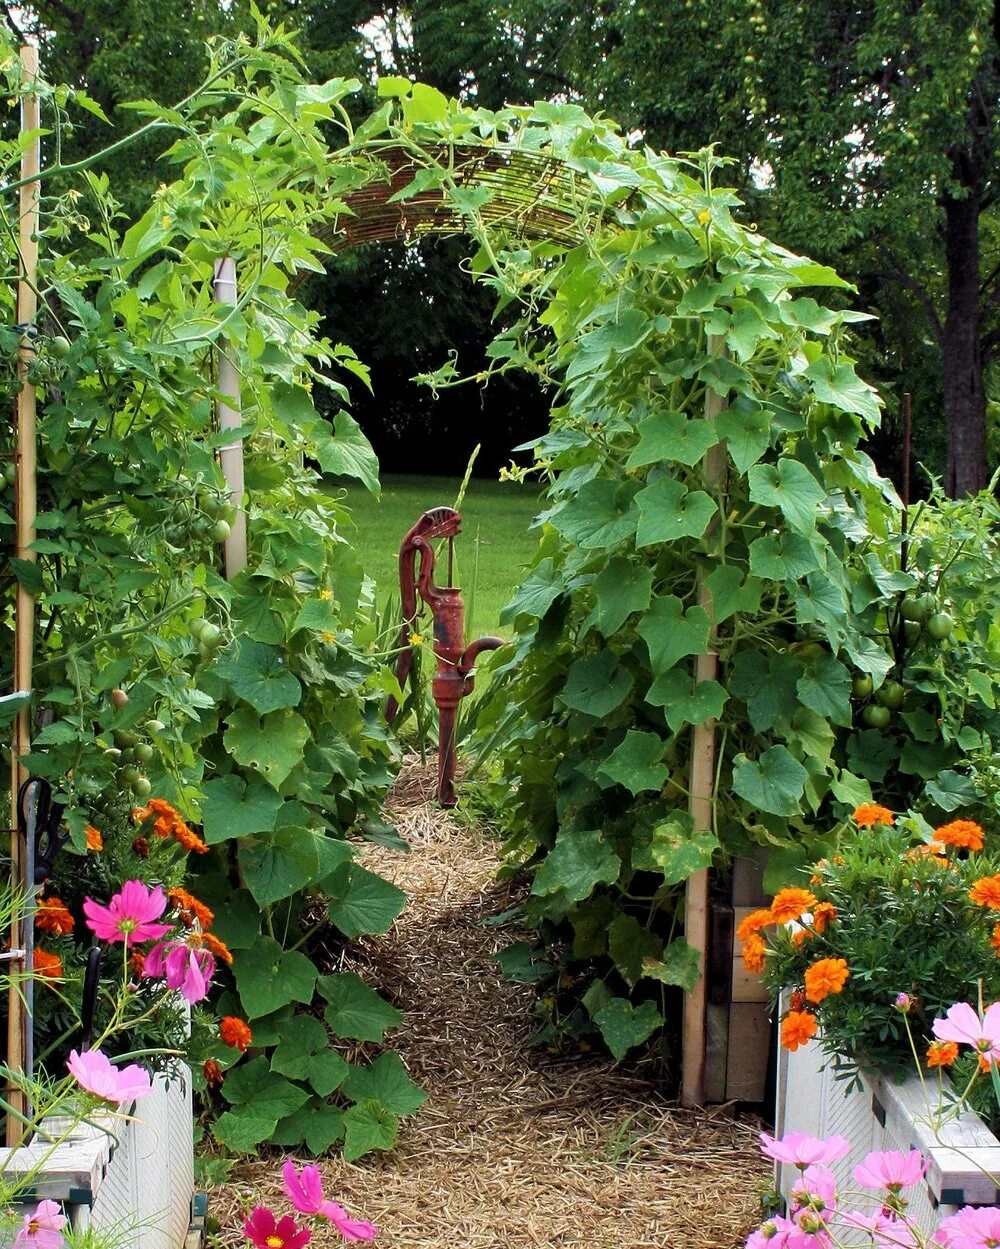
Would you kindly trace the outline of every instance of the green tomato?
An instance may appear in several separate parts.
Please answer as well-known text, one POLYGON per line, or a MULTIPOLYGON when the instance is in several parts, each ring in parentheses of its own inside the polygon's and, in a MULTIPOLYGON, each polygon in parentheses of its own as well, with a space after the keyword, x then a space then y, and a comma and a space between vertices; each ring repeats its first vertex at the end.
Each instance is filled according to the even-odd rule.
POLYGON ((925 592, 917 597, 917 601, 920 605, 921 609, 924 613, 925 619, 936 611, 938 605, 936 596, 930 592, 925 592))
POLYGON ((222 543, 231 535, 231 526, 225 519, 220 519, 212 526, 211 533, 212 540, 217 543, 222 543))
POLYGON ((126 749, 133 748, 136 743, 136 737, 134 733, 126 730, 114 730, 113 735, 116 745, 121 749, 126 749))
POLYGON ((904 635, 906 643, 910 646, 914 646, 922 633, 921 623, 915 620, 906 619, 904 622, 904 635))
POLYGON ((221 637, 221 630, 219 626, 209 621, 204 621, 201 626, 198 636, 199 643, 208 648, 214 647, 219 641, 221 637))
POLYGON ((147 732, 154 733, 162 732, 166 726, 161 720, 155 718, 146 721, 144 727, 147 732))
POLYGON ((923 604, 922 600, 923 596, 919 596, 915 597, 907 596, 903 601, 901 608, 901 614, 903 619, 907 621, 922 623, 927 617, 928 613, 923 604))
POLYGON ((110 701, 116 709, 121 709, 127 704, 129 700, 127 692, 121 688, 113 688, 110 694, 110 701))
POLYGON ((152 788, 151 783, 147 777, 143 775, 137 775, 135 779, 130 782, 132 792, 139 798, 145 798, 149 796, 152 788))
POLYGON ((952 634, 954 627, 953 619, 949 613, 941 611, 931 616, 926 625, 928 634, 936 641, 942 641, 952 634))
POLYGON ((884 708, 897 711, 902 706, 906 692, 905 687, 896 681, 887 681, 879 690, 876 695, 879 704, 884 708))
POLYGON ((863 709, 862 718, 864 724, 871 728, 883 730, 889 726, 891 719, 891 713, 887 707, 874 704, 870 704, 863 709))
POLYGON ((135 758, 142 763, 148 763, 154 758, 154 747, 148 743, 139 743, 135 748, 135 758))
POLYGON ((852 685, 852 693, 855 698, 860 699, 864 699, 870 697, 873 692, 873 678, 869 675, 855 676, 852 685))
POLYGON ((71 350, 71 345, 68 339, 61 335, 56 335, 49 340, 48 349, 51 355, 56 359, 65 359, 69 354, 71 350))
POLYGON ((200 640, 201 631, 206 622, 201 618, 196 618, 188 621, 188 631, 191 637, 195 641, 200 640))
POLYGON ((122 769, 122 778, 125 783, 133 787, 140 777, 140 773, 138 768, 130 765, 122 769))

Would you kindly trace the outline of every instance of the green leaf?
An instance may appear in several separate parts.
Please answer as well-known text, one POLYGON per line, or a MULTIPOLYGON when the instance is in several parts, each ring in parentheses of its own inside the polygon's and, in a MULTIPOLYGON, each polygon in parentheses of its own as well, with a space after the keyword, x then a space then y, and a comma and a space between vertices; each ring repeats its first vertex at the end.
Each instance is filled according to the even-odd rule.
POLYGON ((688 491, 682 482, 666 477, 661 477, 638 493, 636 500, 640 513, 635 543, 639 547, 675 541, 685 537, 700 539, 718 510, 716 502, 704 491, 688 491))
POLYGON ((536 945, 528 941, 517 941, 506 947, 493 956, 500 968, 504 978, 520 983, 537 983, 553 976, 553 968, 536 945))
POLYGON ((700 419, 690 419, 681 411, 669 411, 655 414, 640 422, 638 426, 639 441, 629 457, 626 467, 632 469, 655 463, 677 462, 692 467, 701 460, 707 450, 719 441, 719 434, 711 421, 700 419))
POLYGON ((811 381, 814 393, 820 402, 829 404, 841 410, 866 417, 872 424, 880 420, 880 405, 876 391, 858 377, 852 364, 846 362, 834 363, 824 355, 806 370, 804 376, 811 381))
POLYGON ((683 657, 704 652, 707 648, 711 621, 702 607, 694 605, 685 611, 680 599, 673 595, 657 596, 638 626, 638 632, 647 644, 654 676, 667 672, 683 657))
POLYGON ((646 930, 633 916, 621 913, 613 921, 609 930, 608 951, 616 966, 626 980, 633 985, 641 978, 644 960, 659 954, 662 941, 646 930))
POLYGON ((208 782, 204 785, 202 811, 205 839, 208 844, 215 844, 234 838, 273 831, 278 812, 284 801, 275 791, 259 781, 251 780, 248 785, 241 777, 231 774, 208 782))
POLYGON ((716 681, 702 681, 693 687, 693 679, 688 672, 675 668, 657 678, 646 695, 646 702, 653 706, 662 706, 666 708, 667 723, 672 732, 678 732, 685 724, 700 724, 718 718, 728 698, 726 690, 716 681))
POLYGON ((228 727, 224 735, 225 745, 239 763, 260 772, 264 779, 275 789, 279 788, 295 767, 302 761, 305 745, 310 737, 310 731, 305 719, 288 709, 271 712, 262 718, 248 708, 238 708, 227 716, 228 727))
POLYGON ((622 785, 635 795, 646 790, 660 790, 670 771, 663 761, 665 743, 656 733, 629 730, 623 740, 599 768, 597 775, 609 783, 622 785))
POLYGON ((744 580, 742 569, 732 565, 718 565, 705 580, 705 585, 711 594, 711 617, 716 624, 720 624, 735 614, 752 614, 758 611, 763 588, 761 581, 750 575, 744 580))
POLYGON ((972 805, 980 801, 975 786, 969 777, 951 770, 945 770, 926 785, 926 793, 941 810, 948 812, 972 805))
POLYGON ((323 1100, 312 1098, 292 1115, 278 1123, 272 1137, 273 1144, 281 1146, 292 1147, 303 1142, 314 1155, 324 1155, 344 1134, 343 1113, 323 1100))
POLYGON ((339 476, 347 476, 361 481, 374 497, 379 497, 378 460, 369 441, 357 423, 349 413, 342 409, 337 414, 334 421, 334 437, 330 433, 329 428, 325 422, 318 420, 310 431, 318 462, 324 472, 339 476))
POLYGON ((600 883, 610 884, 617 880, 621 866, 618 856, 597 830, 560 832, 554 846, 537 869, 530 892, 538 897, 561 891, 569 901, 580 901, 588 897, 600 883))
POLYGON ((388 1052, 383 1054, 367 1066, 352 1066, 343 1087, 343 1093, 354 1101, 373 1099, 397 1115, 408 1115, 413 1113, 426 1101, 427 1093, 411 1080, 397 1053, 388 1052))
POLYGON ((619 545, 634 534, 638 521, 638 511, 634 499, 635 488, 633 483, 620 487, 606 478, 600 478, 584 484, 575 495, 552 516, 551 523, 569 542, 588 550, 606 549, 619 545))
POLYGON ((309 426, 317 419, 317 412, 309 391, 303 386, 279 380, 273 383, 270 388, 270 399, 273 410, 281 419, 291 425, 309 426))
POLYGON ((784 746, 776 745, 767 750, 757 761, 749 759, 745 754, 738 754, 734 761, 732 786, 734 791, 755 809, 772 814, 786 816, 796 814, 803 794, 807 773, 784 746))
POLYGON ((212 1127, 213 1137, 230 1150, 239 1154, 254 1153, 258 1144, 271 1140, 278 1122, 269 1116, 266 1109, 251 1104, 228 1110, 221 1114, 212 1127))
POLYGON ((802 463, 786 456, 780 459, 777 464, 754 465, 747 473, 751 501, 776 508, 795 531, 805 534, 814 529, 820 507, 826 500, 826 492, 802 463))
POLYGON ((795 584, 808 573, 820 570, 823 565, 816 551, 808 539, 798 533, 786 532, 779 535, 769 535, 756 539, 749 547, 749 565, 751 573, 763 579, 795 584))
POLYGON ((770 444, 771 432, 770 413, 753 402, 740 396, 733 404, 718 414, 715 421, 717 433, 726 440, 728 454, 741 476, 762 457, 770 444))
POLYGON ((316 879, 319 873, 319 858, 312 830, 294 827, 284 827, 269 835, 247 837, 241 841, 238 852, 240 866, 250 892, 260 906, 267 906, 293 895, 316 879))
POLYGON ((566 681, 558 700, 568 707, 595 717, 604 717, 620 705, 632 688, 633 680, 628 671, 619 664, 617 657, 613 651, 606 649, 573 661, 568 671, 566 681))
POLYGON ((297 1015, 282 1027, 279 1043, 271 1058, 271 1069, 293 1079, 307 1081, 320 1096, 327 1097, 344 1082, 350 1069, 349 1065, 340 1053, 330 1048, 330 1038, 322 1022, 311 1015, 297 1015))
POLYGON ((216 1137, 231 1148, 245 1152, 271 1136, 279 1120, 293 1113, 308 1099, 308 1092, 271 1071, 266 1056, 259 1056, 232 1069, 227 1075, 222 1087, 223 1096, 235 1108, 220 1117, 214 1128, 216 1137))
POLYGON ((605 637, 609 637, 619 630, 630 615, 636 612, 645 611, 649 606, 652 582, 652 570, 648 567, 638 565, 623 557, 612 557, 594 580, 592 588, 597 602, 582 630, 586 631, 586 625, 593 622, 605 637))
POLYGON ((366 1041, 381 1041, 387 1029, 398 1027, 402 1023, 403 1015, 383 999, 354 973, 341 973, 330 976, 321 976, 317 983, 317 989, 328 1003, 325 1013, 325 1019, 335 1034, 342 1039, 354 1039, 366 1041))
POLYGON ((851 690, 852 678, 847 668, 831 655, 824 655, 811 663, 798 681, 796 688, 799 701, 807 708, 841 726, 850 726, 852 722, 851 690))
POLYGON ((227 682, 234 693, 261 714, 298 705, 301 697, 301 687, 296 677, 290 673, 280 652, 275 648, 244 638, 236 639, 216 663, 214 671, 227 682))
POLYGON ((768 731, 788 716, 789 711, 797 704, 797 683, 802 671, 802 664, 790 655, 781 653, 768 655, 758 651, 740 651, 732 662, 728 684, 730 695, 746 701, 749 720, 754 730, 759 733, 768 731))
POLYGON ((689 876, 710 866, 715 852, 719 847, 719 841, 709 832, 694 832, 691 818, 685 812, 676 812, 667 819, 656 824, 649 834, 649 840, 644 843, 637 841, 633 844, 632 865, 637 869, 662 873, 664 885, 672 885, 687 880, 689 876))
POLYGON ((561 571, 557 570, 552 557, 547 557, 531 570, 512 599, 505 605, 500 614, 501 624, 513 623, 521 617, 542 618, 557 598, 566 591, 566 583, 561 571))
POLYGON ((645 959, 642 968, 642 975, 664 984, 678 986, 689 992, 693 991, 700 975, 699 968, 699 952, 687 943, 684 938, 677 938, 666 947, 660 959, 645 959))
POLYGON ((356 864, 346 863, 335 872, 323 886, 329 898, 328 918, 348 937, 353 938, 363 935, 387 933, 407 902, 407 895, 392 883, 356 864))
POLYGON ((628 1051, 643 1043, 662 1026, 662 1016, 653 1002, 645 1001, 636 1008, 624 998, 614 997, 595 1014, 594 1019, 608 1048, 616 1060, 620 1061, 628 1051))
POLYGON ((397 1116, 373 1099, 367 1098, 353 1105, 343 1115, 345 1138, 343 1155, 346 1162, 353 1162, 375 1150, 390 1150, 395 1143, 399 1124, 397 1116))
POLYGON ((240 998, 249 1019, 267 1015, 294 1001, 310 1003, 318 972, 312 962, 300 951, 286 951, 271 937, 261 937, 250 949, 234 952, 233 970, 240 998))

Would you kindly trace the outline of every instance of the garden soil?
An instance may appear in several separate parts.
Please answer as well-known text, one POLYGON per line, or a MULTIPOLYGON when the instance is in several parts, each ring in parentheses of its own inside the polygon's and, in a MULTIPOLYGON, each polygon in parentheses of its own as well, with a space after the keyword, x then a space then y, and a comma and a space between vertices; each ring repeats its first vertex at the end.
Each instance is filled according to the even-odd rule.
MULTIPOLYGON (((513 940, 510 928, 489 923, 518 901, 518 885, 497 881, 497 845, 433 804, 434 770, 413 761, 404 768, 391 797, 389 815, 413 848, 408 855, 372 846, 361 861, 394 881, 412 900, 388 934, 355 942, 334 970, 355 970, 405 1013, 405 1024, 392 1040, 412 1075, 430 1094, 420 1111, 403 1121, 396 1150, 349 1165, 338 1156, 320 1160, 328 1195, 383 1229, 375 1246, 393 1249, 737 1249, 759 1217, 760 1198, 771 1182, 755 1146, 760 1123, 719 1108, 703 1112, 686 1111, 663 1099, 652 1083, 591 1053, 557 1057, 527 1043, 538 1025, 532 1014, 533 988, 503 981, 493 955, 513 940)), ((240 1225, 248 1205, 263 1202, 283 1211, 278 1157, 243 1164, 228 1185, 211 1193, 209 1215, 222 1223, 216 1243, 227 1248, 243 1244, 240 1225)), ((315 1244, 340 1241, 332 1230, 315 1244)))

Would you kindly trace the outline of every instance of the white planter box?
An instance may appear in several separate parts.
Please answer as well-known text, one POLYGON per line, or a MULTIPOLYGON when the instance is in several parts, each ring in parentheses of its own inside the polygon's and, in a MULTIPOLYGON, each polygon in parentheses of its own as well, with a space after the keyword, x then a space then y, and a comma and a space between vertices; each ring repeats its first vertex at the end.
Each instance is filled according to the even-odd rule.
MULTIPOLYGON (((168 1083, 161 1076, 154 1079, 153 1094, 123 1108, 123 1116, 109 1116, 106 1126, 78 1125, 72 1136, 55 1149, 39 1137, 15 1150, 0 1150, 0 1172, 12 1179, 31 1170, 45 1154, 51 1152, 33 1185, 33 1200, 51 1198, 62 1202, 75 1227, 115 1233, 116 1249, 181 1249, 188 1235, 194 1186, 191 1084, 187 1069, 168 1083)), ((47 1120, 44 1126, 54 1135, 61 1135, 58 1122, 47 1120)))
MULTIPOLYGON (((967 1112, 945 1124, 936 1135, 927 1123, 927 1100, 916 1072, 899 1085, 880 1078, 863 1078, 860 1090, 856 1085, 848 1091, 849 1080, 834 1080, 831 1061, 824 1058, 819 1045, 813 1042, 793 1053, 779 1050, 775 1136, 796 1130, 820 1137, 839 1134, 851 1141, 851 1152, 832 1166, 841 1189, 857 1192, 852 1169, 870 1150, 918 1148, 931 1161, 923 1184, 907 1191, 908 1213, 923 1230, 930 1231, 943 1216, 964 1205, 995 1205, 1000 1195, 990 1176, 1000 1176, 1000 1143, 977 1115, 967 1112)), ((777 1166, 777 1186, 786 1202, 798 1173, 794 1167, 777 1166)), ((929 1097, 936 1097, 936 1078, 928 1083, 929 1097)), ((875 1204, 873 1200, 856 1206, 867 1208, 875 1204)))

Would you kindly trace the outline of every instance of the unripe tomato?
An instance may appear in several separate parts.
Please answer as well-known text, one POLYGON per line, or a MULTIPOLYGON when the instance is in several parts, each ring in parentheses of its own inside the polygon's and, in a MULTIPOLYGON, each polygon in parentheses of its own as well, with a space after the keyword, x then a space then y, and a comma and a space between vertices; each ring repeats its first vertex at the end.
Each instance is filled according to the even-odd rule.
POLYGON ((907 596, 903 601, 901 608, 901 614, 904 620, 921 623, 927 618, 929 611, 923 601, 923 596, 907 596))
POLYGON ((231 526, 226 520, 220 519, 212 526, 211 533, 212 540, 217 543, 222 543, 231 535, 231 526))
POLYGON ((949 613, 941 611, 931 616, 926 625, 928 634, 936 641, 941 641, 950 636, 954 628, 954 621, 949 613))
POLYGON ((129 701, 127 692, 121 688, 114 688, 110 694, 110 699, 113 705, 117 709, 122 709, 129 701))
POLYGON ((135 783, 137 782, 140 776, 139 770, 134 766, 128 766, 122 769, 122 778, 126 784, 134 788, 135 783))
POLYGON ((200 640, 200 636, 201 630, 205 622, 203 618, 196 618, 188 621, 188 631, 192 639, 196 641, 200 640))
POLYGON ((921 625, 918 621, 908 619, 904 621, 904 634, 905 640, 908 645, 912 646, 916 643, 920 636, 922 631, 921 625))
POLYGON ((138 743, 135 748, 135 758, 142 763, 148 763, 153 759, 154 753, 154 748, 148 743, 138 743))
POLYGON ((876 704, 867 705, 862 714, 862 721, 869 727, 882 730, 889 726, 891 719, 891 713, 887 707, 876 704))
POLYGON ((895 681, 887 681, 879 690, 876 695, 878 702, 885 708, 892 710, 897 710, 902 706, 906 691, 904 686, 895 681))
POLYGON ((199 631, 198 638, 201 644, 207 648, 214 647, 219 641, 221 637, 221 630, 218 625, 208 621, 203 621, 199 631))
POLYGON ((61 335, 56 335, 49 340, 48 349, 51 355, 56 359, 65 359, 71 351, 71 345, 68 339, 61 335))
POLYGON ((134 747, 136 743, 136 738, 134 733, 126 730, 114 730, 113 735, 116 745, 122 749, 126 749, 134 747))
POLYGON ((147 777, 143 775, 138 775, 131 783, 132 792, 139 798, 145 798, 149 796, 152 788, 151 783, 147 777))
POLYGON ((146 721, 144 726, 147 732, 152 733, 162 732, 166 726, 161 720, 155 718, 146 721))
POLYGON ((852 693, 855 698, 862 699, 870 697, 873 692, 873 678, 869 675, 862 675, 855 677, 852 683, 852 693))

